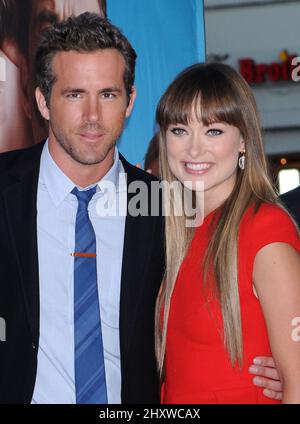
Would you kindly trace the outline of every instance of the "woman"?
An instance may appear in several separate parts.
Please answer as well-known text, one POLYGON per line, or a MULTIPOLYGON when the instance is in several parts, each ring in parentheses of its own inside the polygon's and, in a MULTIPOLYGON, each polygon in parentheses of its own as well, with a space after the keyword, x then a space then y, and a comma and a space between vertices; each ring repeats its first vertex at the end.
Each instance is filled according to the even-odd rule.
MULTIPOLYGON (((267 356, 273 355, 284 387, 283 403, 300 403, 300 344, 293 335, 293 319, 300 316, 300 246, 299 235, 293 221, 281 206, 268 178, 257 108, 250 88, 239 74, 225 64, 201 64, 192 66, 180 74, 163 95, 157 110, 157 119, 160 130, 160 163, 162 179, 169 182, 180 181, 183 186, 197 190, 197 183, 202 182, 204 186, 202 194, 204 199, 204 222, 195 229, 186 228, 186 216, 166 216, 166 246, 167 266, 165 278, 157 305, 157 354, 159 369, 164 378, 163 403, 272 403, 279 402, 265 397, 260 388, 254 387, 248 369, 257 353, 267 356)), ((174 207, 179 196, 173 194, 174 207)))

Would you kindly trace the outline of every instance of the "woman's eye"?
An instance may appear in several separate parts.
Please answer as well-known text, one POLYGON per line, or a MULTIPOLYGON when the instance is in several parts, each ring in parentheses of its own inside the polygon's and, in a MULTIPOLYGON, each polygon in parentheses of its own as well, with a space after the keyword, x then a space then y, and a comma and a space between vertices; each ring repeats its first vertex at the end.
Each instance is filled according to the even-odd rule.
POLYGON ((182 135, 186 133, 186 132, 183 128, 177 127, 173 128, 170 131, 175 135, 182 135))
POLYGON ((217 136, 217 135, 221 135, 223 132, 222 130, 213 128, 211 130, 210 128, 207 132, 208 135, 217 136))

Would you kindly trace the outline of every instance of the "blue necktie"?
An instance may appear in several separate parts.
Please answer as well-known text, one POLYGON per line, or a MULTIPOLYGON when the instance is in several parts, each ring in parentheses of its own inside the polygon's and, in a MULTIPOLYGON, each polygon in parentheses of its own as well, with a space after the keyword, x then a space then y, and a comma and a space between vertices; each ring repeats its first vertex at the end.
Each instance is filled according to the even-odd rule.
POLYGON ((105 374, 103 346, 97 283, 96 250, 96 242, 95 233, 88 215, 88 206, 89 202, 96 191, 96 187, 86 191, 80 191, 75 187, 71 192, 78 198, 78 208, 76 218, 75 236, 74 271, 74 326, 75 348, 75 377, 76 399, 76 404, 103 404, 107 403, 107 394, 105 374))

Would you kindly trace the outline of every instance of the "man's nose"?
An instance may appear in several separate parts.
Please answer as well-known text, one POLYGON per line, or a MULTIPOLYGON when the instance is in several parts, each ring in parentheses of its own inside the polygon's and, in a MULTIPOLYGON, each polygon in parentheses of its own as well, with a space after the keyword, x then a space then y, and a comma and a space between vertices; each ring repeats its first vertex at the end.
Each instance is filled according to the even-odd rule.
POLYGON ((96 97, 91 97, 87 99, 87 101, 85 111, 85 119, 89 122, 96 122, 101 121, 101 105, 99 99, 96 97))

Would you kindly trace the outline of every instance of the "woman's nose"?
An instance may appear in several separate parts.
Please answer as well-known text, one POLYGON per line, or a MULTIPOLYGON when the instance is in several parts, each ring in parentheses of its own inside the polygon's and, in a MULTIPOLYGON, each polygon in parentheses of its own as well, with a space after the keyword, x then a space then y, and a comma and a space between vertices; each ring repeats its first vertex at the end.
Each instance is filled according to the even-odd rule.
POLYGON ((205 150, 205 147, 204 142, 200 134, 196 133, 198 134, 192 134, 190 140, 188 148, 189 153, 192 158, 196 158, 201 156, 205 150))

